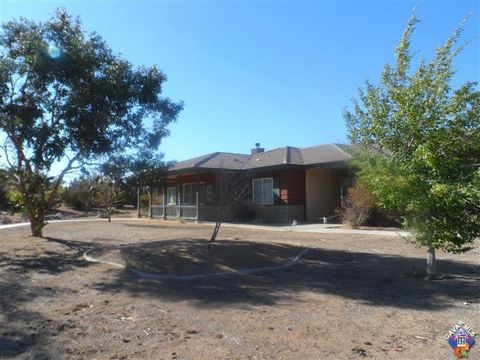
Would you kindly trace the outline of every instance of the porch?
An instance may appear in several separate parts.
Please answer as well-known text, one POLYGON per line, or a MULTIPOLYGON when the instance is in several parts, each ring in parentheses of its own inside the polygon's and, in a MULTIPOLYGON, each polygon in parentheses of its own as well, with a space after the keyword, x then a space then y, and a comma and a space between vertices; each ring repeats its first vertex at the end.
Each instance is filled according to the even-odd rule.
POLYGON ((155 205, 151 204, 151 218, 159 218, 171 220, 178 219, 199 220, 199 205, 167 205, 163 204, 159 205, 155 205))

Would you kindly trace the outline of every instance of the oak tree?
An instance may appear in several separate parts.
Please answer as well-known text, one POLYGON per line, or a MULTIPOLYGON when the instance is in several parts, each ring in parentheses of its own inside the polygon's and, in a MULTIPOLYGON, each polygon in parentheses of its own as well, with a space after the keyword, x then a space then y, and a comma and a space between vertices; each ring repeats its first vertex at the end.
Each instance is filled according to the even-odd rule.
POLYGON ((176 119, 182 108, 182 104, 160 96, 167 77, 156 67, 135 67, 120 55, 114 54, 101 37, 96 33, 88 34, 82 28, 79 18, 74 18, 62 10, 57 10, 56 14, 47 22, 33 22, 23 18, 3 23, 0 34, 0 135, 6 140, 2 145, 5 159, 15 178, 15 185, 22 196, 25 209, 31 223, 32 236, 42 236, 46 212, 56 200, 59 188, 67 173, 96 158, 120 151, 135 152, 137 148, 156 149, 164 136, 168 134, 167 126, 176 119), (53 176, 51 171, 53 164, 62 165, 60 173, 53 176))

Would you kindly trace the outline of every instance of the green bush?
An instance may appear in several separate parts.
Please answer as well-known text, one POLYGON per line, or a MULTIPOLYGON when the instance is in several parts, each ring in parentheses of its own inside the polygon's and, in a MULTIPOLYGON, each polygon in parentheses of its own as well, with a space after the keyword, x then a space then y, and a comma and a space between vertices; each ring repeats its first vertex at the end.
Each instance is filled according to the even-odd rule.
POLYGON ((149 206, 149 198, 148 194, 144 194, 140 195, 140 207, 143 208, 148 208, 149 206))
POLYGON ((89 179, 84 178, 73 180, 68 187, 63 190, 63 202, 64 204, 77 210, 87 210, 93 205, 94 201, 93 194, 95 182, 89 179))
POLYGON ((0 170, 0 210, 10 210, 10 205, 8 197, 8 191, 9 193, 8 185, 8 181, 6 172, 2 170, 0 170))

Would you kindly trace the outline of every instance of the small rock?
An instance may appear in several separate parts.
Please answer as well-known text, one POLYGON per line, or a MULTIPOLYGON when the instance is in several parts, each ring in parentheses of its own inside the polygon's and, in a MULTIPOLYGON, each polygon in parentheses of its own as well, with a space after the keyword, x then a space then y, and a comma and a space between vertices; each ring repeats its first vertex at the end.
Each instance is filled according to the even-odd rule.
POLYGON ((353 349, 352 347, 352 352, 353 352, 357 354, 362 357, 366 357, 367 355, 367 353, 365 349, 358 347, 354 347, 353 349))
POLYGON ((287 328, 288 331, 293 331, 293 327, 289 326, 287 328))
POLYGON ((76 312, 84 308, 87 308, 88 306, 88 304, 84 303, 77 303, 79 304, 75 304, 72 308, 71 311, 75 313, 76 312))
POLYGON ((367 341, 363 343, 365 344, 363 345, 372 346, 372 343, 368 341, 367 341))

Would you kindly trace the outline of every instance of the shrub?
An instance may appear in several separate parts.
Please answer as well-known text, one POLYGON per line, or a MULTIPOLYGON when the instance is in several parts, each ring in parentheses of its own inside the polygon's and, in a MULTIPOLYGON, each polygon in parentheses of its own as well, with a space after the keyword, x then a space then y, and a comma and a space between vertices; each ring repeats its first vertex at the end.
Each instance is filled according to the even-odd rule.
POLYGON ((3 170, 0 169, 0 210, 10 210, 10 204, 8 196, 9 190, 8 179, 7 172, 3 170))
POLYGON ((149 198, 148 194, 141 194, 140 197, 140 207, 143 208, 149 208, 149 198))
POLYGON ((347 225, 353 228, 357 228, 365 224, 370 214, 371 209, 360 207, 353 199, 347 196, 342 199, 340 207, 337 211, 339 217, 342 223, 347 225))
POLYGON ((93 180, 85 178, 74 180, 63 192, 63 200, 64 204, 77 210, 88 210, 92 206, 94 201, 93 194, 95 183, 93 180))
POLYGON ((356 184, 353 188, 349 188, 346 196, 342 199, 339 210, 338 208, 337 213, 341 221, 341 222, 353 228, 357 228, 360 226, 365 225, 376 204, 375 197, 371 194, 363 183, 358 180, 356 184))
POLYGON ((231 213, 233 218, 237 221, 242 222, 246 222, 254 220, 256 216, 256 211, 255 207, 251 201, 247 200, 241 200, 234 202, 231 206, 231 213))

